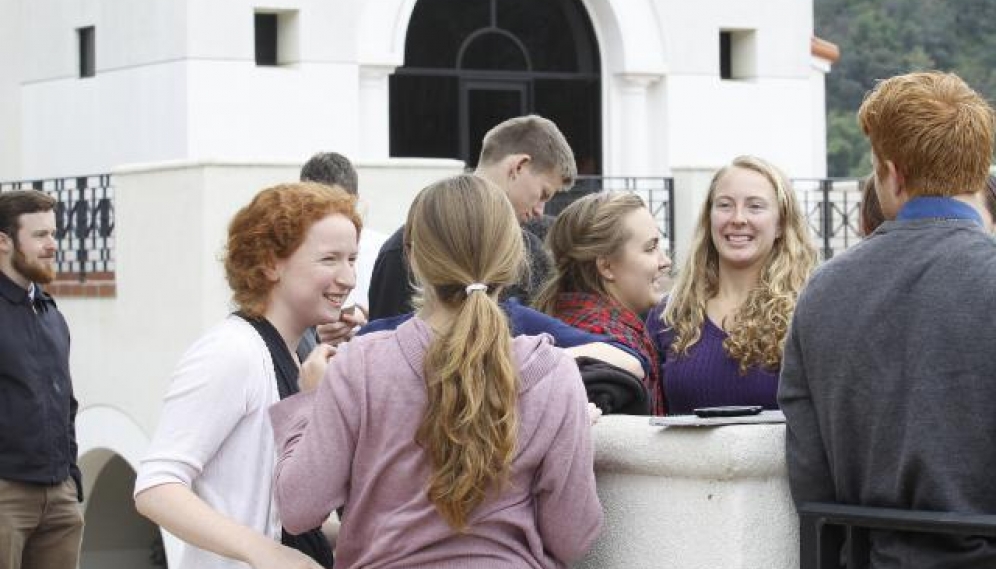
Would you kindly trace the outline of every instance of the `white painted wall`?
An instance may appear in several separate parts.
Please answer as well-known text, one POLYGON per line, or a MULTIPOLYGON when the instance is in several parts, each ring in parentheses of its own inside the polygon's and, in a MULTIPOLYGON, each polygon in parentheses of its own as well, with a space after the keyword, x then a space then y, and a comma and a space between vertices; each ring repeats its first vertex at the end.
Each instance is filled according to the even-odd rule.
POLYGON ((826 100, 826 75, 830 72, 831 66, 829 62, 815 56, 811 59, 810 88, 811 93, 810 100, 812 106, 810 114, 812 135, 811 140, 812 161, 816 168, 813 173, 812 177, 826 177, 827 173, 826 159, 827 155, 827 140, 826 119, 827 115, 826 100))
POLYGON ((722 81, 718 77, 690 76, 669 77, 669 107, 676 110, 669 117, 670 128, 668 134, 671 151, 671 168, 724 165, 739 155, 752 154, 765 158, 781 168, 791 177, 815 177, 815 172, 825 168, 825 164, 815 165, 810 142, 812 109, 810 80, 808 75, 798 79, 767 79, 750 82, 722 81), (696 107, 702 112, 676 111, 696 107))
MULTIPOLYGON (((0 102, 13 100, 20 83, 21 110, 11 103, 0 110, 0 128, 10 133, 20 151, 0 158, 0 178, 62 176, 108 171, 121 164, 173 160, 229 159, 260 162, 301 160, 319 148, 333 149, 363 161, 388 158, 387 77, 402 62, 406 24, 416 0, 383 0, 375 4, 348 0, 187 1, 4 0, 4 10, 22 13, 0 21, 0 27, 23 30, 23 66, 0 66, 0 102), (293 56, 288 65, 263 69, 254 64, 253 15, 255 9, 296 11, 293 56), (96 26, 97 77, 77 78, 76 27, 96 26)), ((737 154, 754 153, 772 160, 794 176, 816 176, 825 171, 822 85, 811 64, 812 4, 793 0, 705 0, 690 4, 680 0, 580 0, 591 17, 601 51, 603 79, 603 137, 605 173, 617 175, 667 175, 673 168, 725 162, 737 154), (725 82, 718 79, 719 29, 756 29, 758 79, 725 82)), ((15 35, 0 34, 9 43, 15 35)))
MULTIPOLYGON (((21 88, 20 84, 23 46, 23 40, 20 27, 0 25, 0 100, 0 164, 0 181, 20 179, 21 145, 21 88)), ((19 22, 22 2, 18 0, 0 0, 0 22, 19 22)))
POLYGON ((107 172, 119 164, 181 157, 186 151, 186 72, 181 62, 185 44, 185 12, 182 4, 168 0, 133 1, 48 0, 23 2, 21 19, 0 26, 21 28, 26 37, 21 55, 23 59, 22 166, 19 178, 54 177, 107 172), (77 27, 95 26, 96 76, 89 78, 78 78, 77 27))
POLYGON ((670 0, 657 0, 659 23, 667 40, 668 66, 665 125, 655 142, 656 163, 673 168, 716 167, 741 154, 755 154, 772 161, 794 177, 815 176, 825 171, 825 156, 813 154, 813 144, 824 145, 823 132, 815 128, 812 98, 810 39, 812 32, 812 3, 788 0, 728 2, 724 0, 706 0, 692 4, 670 0), (719 33, 721 29, 756 29, 757 78, 749 80, 721 80, 719 74, 719 33))

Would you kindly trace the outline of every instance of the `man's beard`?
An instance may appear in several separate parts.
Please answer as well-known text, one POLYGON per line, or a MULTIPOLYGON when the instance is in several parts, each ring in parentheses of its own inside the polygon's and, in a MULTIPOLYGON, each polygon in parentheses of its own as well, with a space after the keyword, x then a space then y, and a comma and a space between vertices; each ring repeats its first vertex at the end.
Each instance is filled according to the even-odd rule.
POLYGON ((54 264, 49 264, 29 261, 20 249, 15 243, 14 253, 12 259, 12 263, 13 269, 28 280, 40 284, 47 284, 53 281, 56 275, 54 264))

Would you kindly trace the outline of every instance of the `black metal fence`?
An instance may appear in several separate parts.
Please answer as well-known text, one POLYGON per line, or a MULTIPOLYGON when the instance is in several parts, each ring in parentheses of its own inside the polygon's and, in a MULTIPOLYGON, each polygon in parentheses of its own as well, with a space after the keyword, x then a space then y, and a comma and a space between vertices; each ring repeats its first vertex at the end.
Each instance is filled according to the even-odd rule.
POLYGON ((579 176, 571 191, 559 193, 546 205, 545 213, 555 216, 575 200, 586 195, 605 190, 630 192, 639 196, 646 203, 657 223, 662 237, 661 245, 671 258, 674 259, 674 179, 669 177, 625 177, 579 176))
POLYGON ((823 503, 807 503, 799 507, 800 529, 800 569, 867 569, 870 564, 870 550, 869 531, 874 530, 887 530, 931 534, 996 537, 996 515, 963 514, 950 512, 916 511, 823 503))
POLYGON ((792 183, 811 232, 819 247, 823 259, 827 260, 855 243, 861 239, 860 230, 861 180, 857 178, 830 178, 826 179, 793 179, 792 183))
POLYGON ((0 191, 19 189, 33 189, 46 192, 57 200, 55 211, 58 247, 57 258, 57 271, 62 274, 75 274, 80 282, 87 281, 88 275, 113 273, 115 269, 114 248, 114 193, 110 174, 65 178, 55 178, 8 182, 0 182, 0 191))
MULTIPOLYGON (((860 222, 861 180, 857 178, 830 178, 826 179, 793 179, 792 183, 812 235, 818 246, 823 259, 829 259, 860 240, 860 222)), ((546 213, 554 216, 575 200, 585 195, 604 190, 630 191, 640 196, 647 204, 658 223, 665 247, 674 259, 674 179, 669 177, 618 177, 580 176, 571 191, 558 194, 546 205, 546 213)))
MULTIPOLYGON (((94 273, 113 273, 115 269, 114 246, 114 191, 109 173, 91 176, 0 182, 0 191, 31 188, 44 191, 57 199, 56 215, 58 240, 57 269, 61 274, 75 273, 81 282, 94 273)), ((793 185, 813 235, 820 247, 823 258, 827 259, 859 241, 860 180, 852 178, 831 179, 794 179, 793 185)), ((603 190, 626 191, 635 193, 643 199, 657 221, 665 249, 674 259, 674 179, 668 177, 581 176, 570 191, 557 194, 546 206, 546 214, 555 215, 579 197, 603 190)))

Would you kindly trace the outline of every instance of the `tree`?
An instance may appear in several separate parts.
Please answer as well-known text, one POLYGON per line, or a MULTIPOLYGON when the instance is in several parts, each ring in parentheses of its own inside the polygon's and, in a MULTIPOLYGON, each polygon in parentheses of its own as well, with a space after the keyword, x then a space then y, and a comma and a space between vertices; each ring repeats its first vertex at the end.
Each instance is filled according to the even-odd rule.
POLYGON ((831 176, 863 176, 869 172, 868 144, 857 123, 856 113, 864 96, 877 81, 891 76, 918 70, 937 69, 956 73, 991 102, 996 94, 996 36, 988 29, 996 19, 996 3, 992 0, 815 0, 816 34, 838 44, 842 54, 827 79, 827 126, 828 170, 831 176))

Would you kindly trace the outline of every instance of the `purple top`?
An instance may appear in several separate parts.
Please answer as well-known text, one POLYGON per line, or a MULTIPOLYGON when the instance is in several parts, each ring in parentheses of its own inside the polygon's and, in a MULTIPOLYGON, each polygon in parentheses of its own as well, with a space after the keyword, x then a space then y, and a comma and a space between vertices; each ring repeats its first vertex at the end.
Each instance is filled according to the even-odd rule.
POLYGON ((733 405, 760 405, 768 409, 777 409, 778 370, 771 371, 755 366, 748 367, 746 375, 739 374, 739 363, 724 352, 723 343, 728 334, 706 317, 700 340, 689 349, 688 356, 678 357, 670 349, 674 336, 673 331, 664 327, 661 317, 665 306, 663 301, 649 313, 647 320, 647 328, 660 355, 663 381, 670 414, 688 414, 698 407, 733 405))

